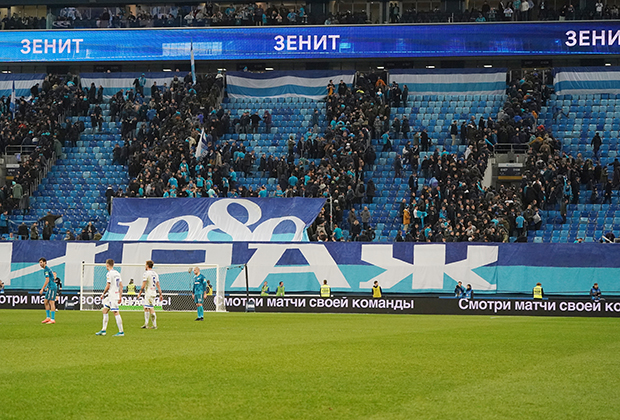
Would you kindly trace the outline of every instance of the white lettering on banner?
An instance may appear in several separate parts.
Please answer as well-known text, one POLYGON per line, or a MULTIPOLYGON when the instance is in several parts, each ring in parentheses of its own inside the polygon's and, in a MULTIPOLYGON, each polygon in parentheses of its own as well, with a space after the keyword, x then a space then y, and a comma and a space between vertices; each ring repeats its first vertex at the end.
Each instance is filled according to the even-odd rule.
MULTIPOLYGON (((214 202, 208 209, 208 218, 213 224, 205 226, 201 218, 193 215, 182 215, 162 222, 152 229, 147 237, 147 241, 167 241, 171 230, 177 223, 185 222, 188 227, 185 241, 198 241, 209 242, 209 232, 219 230, 231 236, 233 241, 271 241, 275 228, 284 222, 292 222, 295 226, 295 231, 292 241, 301 241, 306 225, 300 218, 293 216, 285 216, 266 220, 252 230, 248 227, 257 223, 262 218, 262 210, 257 204, 249 200, 241 199, 221 199, 214 202), (239 221, 228 212, 228 207, 232 204, 243 206, 246 210, 248 215, 244 222, 239 221)), ((127 226, 128 230, 122 239, 126 241, 134 241, 141 240, 149 223, 149 218, 138 218, 133 221, 118 223, 119 226, 127 226)))
POLYGON ((13 307, 20 305, 27 305, 28 303, 28 295, 12 295, 0 294, 0 304, 5 304, 3 303, 9 304, 13 307))
POLYGON ((236 297, 234 298, 232 298, 228 297, 230 298, 225 298, 225 305, 228 307, 240 307, 241 305, 241 299, 236 297))
POLYGON ((81 304, 84 305, 101 305, 102 303, 100 296, 81 296, 81 304))
POLYGON ((287 35, 286 37, 282 35, 278 35, 274 37, 275 44, 273 48, 277 51, 281 51, 285 50, 290 51, 336 51, 338 48, 338 42, 340 38, 340 35, 324 35, 320 36, 316 35, 312 36, 313 35, 287 35))
POLYGON ((351 300, 352 308, 371 309, 392 309, 395 311, 399 310, 400 311, 412 309, 415 307, 414 300, 392 299, 365 299, 353 298, 351 300))
POLYGON ((149 218, 138 218, 132 222, 121 222, 117 225, 123 226, 127 226, 128 229, 124 236, 123 240, 130 241, 134 241, 141 240, 141 237, 145 230, 148 224, 149 218))
POLYGON ((569 47, 580 46, 596 46, 598 45, 603 46, 608 45, 606 46, 620 45, 620 30, 601 30, 600 32, 596 30, 581 30, 577 31, 571 30, 565 33, 567 39, 564 44, 569 47))
MULTIPOLYGON (((284 273, 288 274, 299 273, 313 273, 317 281, 317 292, 323 279, 328 279, 331 288, 344 288, 348 289, 351 287, 328 251, 326 247, 313 244, 301 243, 290 243, 284 244, 267 243, 263 244, 248 244, 248 250, 257 250, 247 263, 250 268, 249 287, 259 287, 270 274, 284 273), (286 250, 295 249, 299 251, 309 264, 301 266, 280 266, 276 265, 286 250)), ((245 277, 239 274, 231 287, 245 287, 245 277)))
MULTIPOLYGON (((229 297, 224 299, 225 305, 228 307, 246 307, 247 297, 229 297)), ((264 306, 263 304, 264 300, 261 298, 249 298, 255 303, 255 307, 259 307, 264 306)), ((271 305, 268 300, 266 307, 271 305)))
MULTIPOLYGON (((274 298, 267 298, 267 307, 278 307, 282 308, 287 307, 285 308, 291 307, 300 308, 306 306, 306 301, 302 298, 293 298, 278 297, 274 298)), ((334 300, 334 307, 339 307, 341 304, 341 302, 337 300, 334 300)), ((346 301, 346 297, 342 299, 346 301)), ((346 307, 346 304, 342 306, 342 307, 346 307)))
POLYGON ((80 54, 80 44, 85 40, 81 39, 68 39, 64 40, 60 39, 24 39, 21 41, 22 47, 20 51, 23 54, 49 54, 51 48, 51 54, 61 54, 65 52, 71 53, 71 47, 73 43, 75 53, 80 54), (58 53, 56 49, 57 41, 58 43, 58 53))
MULTIPOLYGON (((597 312, 601 310, 601 306, 600 302, 560 302, 559 307, 560 311, 567 312, 597 312)), ((618 305, 618 309, 620 309, 620 303, 615 303, 618 305)), ((607 311, 607 303, 605 309, 607 311)))
POLYGON ((48 39, 45 39, 44 42, 44 46, 45 54, 48 54, 50 48, 52 49, 52 53, 55 54, 56 52, 56 41, 54 38, 50 44, 48 39))
POLYGON ((392 287, 400 282, 409 275, 413 275, 412 284, 412 289, 443 289, 444 274, 449 276, 456 281, 461 281, 466 284, 471 284, 475 290, 495 290, 497 286, 488 282, 473 271, 478 268, 497 261, 498 255, 498 246, 468 246, 466 259, 447 264, 445 262, 446 246, 442 244, 432 245, 414 245, 414 255, 413 264, 394 258, 392 245, 363 245, 362 247, 362 260, 386 270, 382 273, 365 282, 360 283, 359 288, 370 288, 375 281, 379 281, 382 287, 387 289, 392 287))
POLYGON ((620 312, 620 302, 617 302, 613 303, 605 303, 605 311, 610 312, 620 312))

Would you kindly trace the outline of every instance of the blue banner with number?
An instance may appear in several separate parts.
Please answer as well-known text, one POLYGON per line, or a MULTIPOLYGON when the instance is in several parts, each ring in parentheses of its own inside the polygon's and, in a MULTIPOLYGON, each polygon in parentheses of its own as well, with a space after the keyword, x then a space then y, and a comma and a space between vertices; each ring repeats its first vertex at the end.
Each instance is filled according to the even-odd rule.
POLYGON ((196 60, 229 60, 379 58, 441 57, 452 56, 539 56, 585 54, 617 54, 620 50, 620 21, 567 22, 556 22, 461 24, 344 26, 283 26, 227 28, 139 29, 111 29, 36 31, 3 31, 0 35, 0 62, 88 61, 169 61, 190 60, 192 49, 196 60))
POLYGON ((114 200, 109 224, 103 240, 129 241, 134 240, 161 241, 295 241, 307 240, 306 230, 314 221, 325 203, 325 199, 297 198, 256 198, 240 199, 218 198, 154 198, 150 199, 124 198, 114 200))

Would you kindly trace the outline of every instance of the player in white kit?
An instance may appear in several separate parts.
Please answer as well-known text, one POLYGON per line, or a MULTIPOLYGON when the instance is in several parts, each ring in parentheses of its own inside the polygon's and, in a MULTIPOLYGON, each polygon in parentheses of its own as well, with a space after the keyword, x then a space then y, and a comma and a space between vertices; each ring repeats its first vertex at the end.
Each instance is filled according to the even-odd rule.
POLYGON ((138 295, 138 300, 144 291, 144 313, 145 323, 141 328, 146 328, 157 329, 157 323, 155 309, 154 309, 157 292, 159 293, 160 303, 163 299, 163 297, 158 274, 153 269, 154 262, 149 259, 146 263, 146 270, 143 276, 142 286, 138 295), (152 326, 149 328, 149 318, 152 318, 152 326))
POLYGON ((96 335, 105 336, 108 322, 108 313, 111 309, 114 313, 119 332, 114 336, 124 336, 122 321, 119 311, 119 306, 121 302, 123 289, 122 280, 119 272, 113 268, 114 266, 114 262, 111 258, 106 261, 106 267, 108 271, 106 278, 106 286, 104 291, 101 296, 103 304, 103 323, 102 330, 96 333, 96 335), (107 297, 105 297, 107 291, 107 297))

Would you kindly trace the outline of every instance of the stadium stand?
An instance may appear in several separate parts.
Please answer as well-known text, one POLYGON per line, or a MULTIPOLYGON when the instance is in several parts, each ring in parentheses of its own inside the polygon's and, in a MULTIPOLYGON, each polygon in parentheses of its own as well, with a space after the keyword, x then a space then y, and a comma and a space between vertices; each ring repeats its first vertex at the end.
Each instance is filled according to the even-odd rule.
POLYGON ((1 143, 7 150, 12 149, 19 158, 19 171, 14 177, 10 192, 6 190, 4 194, 5 208, 12 211, 10 222, 13 229, 24 221, 31 223, 46 215, 47 211, 28 211, 37 194, 35 190, 41 180, 45 181, 47 172, 61 152, 62 144, 69 130, 60 123, 65 115, 80 103, 83 93, 76 88, 75 77, 69 74, 62 77, 55 75, 48 75, 41 84, 37 83, 30 89, 30 97, 16 98, 14 108, 10 96, 2 99, 2 131, 0 131, 1 143))
POLYGON ((454 12, 446 12, 437 7, 427 10, 408 8, 402 11, 397 5, 391 5, 385 17, 385 22, 380 22, 363 11, 339 10, 333 13, 308 12, 309 8, 305 5, 283 3, 279 6, 271 5, 264 9, 260 4, 231 4, 206 2, 204 6, 174 5, 159 5, 155 6, 143 5, 135 7, 94 7, 90 6, 66 7, 59 9, 50 8, 50 15, 46 18, 41 18, 15 15, 5 18, 2 22, 4 29, 11 29, 124 28, 170 27, 242 26, 325 24, 329 25, 344 24, 348 25, 380 23, 419 23, 533 21, 572 20, 601 20, 618 19, 619 11, 617 5, 603 5, 583 8, 567 3, 556 10, 553 5, 545 2, 500 3, 491 5, 486 1, 479 5, 473 5, 470 9, 454 12))
POLYGON ((618 130, 615 94, 587 94, 575 95, 565 94, 563 95, 552 95, 546 107, 542 109, 540 122, 551 127, 552 131, 562 140, 561 147, 554 151, 553 160, 538 160, 539 169, 543 174, 545 180, 559 179, 559 185, 547 193, 553 210, 549 210, 549 222, 540 236, 544 242, 573 242, 579 239, 586 241, 599 241, 605 234, 620 229, 620 208, 616 191, 620 184, 620 165, 617 158, 618 150, 618 130), (594 145, 597 132, 601 139, 600 151, 595 154, 594 145), (564 218, 557 207, 566 206, 564 218))
MULTIPOLYGON (((429 189, 424 187, 428 178, 440 177, 435 168, 439 165, 450 166, 447 155, 453 151, 451 158, 457 164, 457 155, 471 157, 470 164, 461 163, 459 170, 476 170, 479 176, 471 178, 471 188, 474 192, 486 168, 487 149, 484 129, 478 130, 478 124, 493 124, 491 116, 496 113, 503 101, 503 96, 473 95, 451 96, 441 95, 410 95, 407 101, 412 107, 389 106, 399 104, 376 93, 382 88, 377 74, 358 74, 356 87, 352 90, 343 83, 328 88, 332 93, 325 104, 327 125, 322 137, 304 127, 310 110, 318 105, 291 98, 268 100, 275 108, 281 103, 286 113, 296 114, 296 108, 307 115, 300 126, 284 121, 285 136, 277 137, 280 127, 271 128, 277 133, 272 136, 279 146, 269 146, 271 154, 282 155, 280 162, 288 161, 290 172, 307 177, 311 188, 302 188, 301 194, 316 196, 316 191, 311 185, 318 184, 319 191, 333 199, 333 207, 328 204, 334 223, 345 227, 344 236, 353 239, 366 233, 366 240, 375 237, 381 241, 394 240, 401 225, 397 208, 402 199, 412 197, 406 178, 394 177, 394 164, 401 161, 401 156, 391 148, 400 149, 412 165, 415 186, 412 192, 417 195, 409 206, 417 208, 416 199, 424 203, 431 198, 429 189), (390 120, 392 115, 396 118, 410 116, 415 132, 415 127, 430 129, 434 136, 440 136, 426 151, 420 152, 417 133, 408 139, 395 132, 390 120), (453 118, 471 120, 468 140, 473 146, 468 149, 466 145, 443 145, 453 118), (344 182, 337 182, 320 176, 320 166, 332 165, 344 182), (377 228, 376 232, 362 232, 359 226, 368 224, 354 221, 365 212, 364 206, 371 215, 368 225, 377 228), (394 143, 384 152, 376 152, 382 145, 381 134, 391 129, 394 143), (370 188, 381 191, 375 200, 367 194, 369 178, 378 183, 370 188), (418 164, 421 153, 423 160, 422 166, 425 177, 418 178, 418 164), (326 145, 330 148, 330 141, 334 145, 329 154, 323 151, 326 145), (295 141, 287 141, 287 135, 292 132, 295 141)), ((268 172, 275 177, 262 179, 258 177, 240 178, 240 182, 249 183, 252 188, 261 189, 264 184, 268 193, 278 186, 269 187, 271 181, 281 187, 275 191, 290 191, 287 179, 289 173, 281 174, 277 170, 268 172)), ((243 101, 240 105, 235 99, 223 104, 242 114, 259 113, 265 102, 258 100, 243 101)), ((233 140, 240 137, 262 153, 263 137, 272 138, 270 134, 230 135, 233 140)), ((420 204, 419 212, 430 211, 430 226, 438 225, 439 212, 420 204)), ((315 227, 319 237, 325 230, 325 239, 331 237, 328 226, 317 229, 328 217, 327 210, 315 227)), ((267 163, 258 166, 269 168, 273 165, 266 156, 267 163)), ((385 96, 395 95, 392 88, 385 96)))
POLYGON ((99 129, 88 116, 70 116, 72 123, 83 123, 84 129, 79 140, 75 142, 75 146, 64 146, 63 151, 63 158, 58 160, 48 175, 41 184, 32 201, 30 212, 42 218, 47 211, 63 216, 63 222, 58 234, 62 236, 70 234, 80 235, 80 239, 94 239, 96 232, 86 230, 89 222, 97 232, 103 231, 107 225, 106 192, 108 186, 114 185, 120 188, 126 188, 127 180, 127 168, 113 162, 112 156, 114 146, 121 143, 120 132, 121 123, 114 121, 110 115, 109 104, 93 104, 89 111, 96 112, 101 108, 101 117, 103 121, 99 129))
MULTIPOLYGON (((63 215, 65 219, 59 234, 64 235, 66 231, 85 228, 88 220, 93 220, 95 230, 101 230, 107 219, 105 208, 106 184, 116 184, 122 188, 126 179, 111 163, 124 155, 129 156, 129 174, 132 178, 125 193, 130 196, 193 196, 200 188, 188 178, 197 177, 195 169, 204 174, 204 193, 212 195, 230 186, 230 196, 330 196, 329 216, 325 210, 314 229, 315 239, 326 240, 332 236, 330 221, 345 227, 342 239, 373 239, 376 226, 378 240, 393 240, 400 227, 399 216, 395 209, 404 197, 413 197, 410 210, 428 214, 427 224, 422 216, 414 234, 417 240, 432 240, 426 227, 435 227, 440 235, 439 212, 423 203, 435 200, 426 180, 441 178, 435 169, 456 162, 456 155, 467 156, 456 171, 473 171, 477 174, 469 179, 468 187, 474 192, 486 166, 487 147, 476 124, 492 124, 491 111, 499 106, 502 97, 470 96, 410 96, 411 108, 400 107, 390 98, 385 104, 376 101, 378 76, 360 74, 355 92, 343 83, 333 87, 334 93, 327 102, 290 98, 247 100, 226 100, 220 110, 209 113, 207 148, 204 168, 197 167, 191 152, 192 140, 198 140, 199 121, 192 120, 192 96, 185 92, 173 108, 165 95, 150 102, 148 108, 158 108, 157 117, 137 133, 141 140, 131 138, 138 119, 121 113, 122 122, 111 121, 116 114, 108 108, 125 109, 130 100, 121 106, 122 94, 102 106, 103 131, 95 132, 87 116, 72 117, 76 124, 83 123, 85 129, 79 140, 64 150, 66 155, 43 182, 33 200, 33 214, 41 217, 49 211, 63 215), (413 149, 407 138, 399 139, 398 133, 392 132, 397 150, 401 147, 410 164, 422 158, 420 178, 415 163, 413 192, 403 178, 393 178, 394 162, 401 160, 395 151, 374 152, 380 146, 379 129, 373 137, 369 127, 370 119, 379 112, 399 118, 409 113, 412 123, 447 137, 451 119, 471 116, 467 141, 473 145, 429 145, 428 151, 420 152, 413 134, 413 149), (185 159, 191 169, 186 174, 176 172, 179 191, 172 193, 169 181, 185 159), (265 121, 252 125, 251 116, 265 115, 265 110, 271 117, 271 126, 266 133, 265 121), (377 180, 374 189, 379 191, 376 201, 370 198, 367 178, 377 180), (167 128, 160 140, 152 136, 159 126, 167 128), (179 150, 163 160, 160 152, 164 150, 179 150), (125 150, 115 160, 113 148, 125 150), (358 212, 363 218, 361 224, 356 221, 358 212), (372 229, 362 231, 358 224, 372 229), (369 211, 361 212, 364 203, 369 211), (327 118, 333 121, 325 127, 327 118), (128 138, 123 142, 123 132, 128 138)), ((91 104, 91 111, 99 105, 91 104)))
MULTIPOLYGON (((141 189, 127 179, 134 161, 126 165, 128 153, 136 154, 139 148, 148 149, 147 142, 156 140, 150 135, 155 133, 159 119, 168 115, 177 116, 176 108, 170 106, 172 98, 168 95, 184 96, 187 100, 177 102, 190 106, 195 106, 196 90, 179 90, 178 94, 172 89, 151 99, 151 104, 147 105, 141 95, 136 93, 128 85, 126 92, 120 91, 107 103, 98 103, 102 96, 88 93, 99 89, 92 85, 92 90, 84 89, 81 94, 83 103, 87 103, 88 111, 75 109, 74 116, 69 117, 64 128, 73 135, 65 139, 62 159, 58 159, 55 165, 43 181, 32 199, 31 216, 44 217, 48 212, 62 216, 62 223, 55 238, 60 238, 97 239, 107 225, 109 198, 113 196, 137 195, 141 189), (150 117, 154 125, 148 134, 137 125, 145 123, 150 117), (156 116, 147 110, 157 108, 156 116)), ((173 80, 172 86, 177 86, 173 80)))
POLYGON ((29 186, 56 152, 58 159, 31 197, 29 205, 14 199, 6 186, 1 195, 3 209, 16 210, 10 216, 12 233, 22 221, 29 223, 51 216, 63 216, 51 239, 71 238, 72 233, 85 240, 106 229, 108 196, 230 196, 253 197, 322 196, 329 200, 310 232, 314 240, 360 240, 441 242, 446 241, 508 241, 510 237, 539 242, 593 241, 620 227, 619 202, 613 191, 620 187, 620 165, 617 159, 616 94, 552 94, 535 71, 510 85, 505 94, 402 94, 403 85, 383 83, 384 73, 357 74, 355 85, 342 84, 325 87, 331 93, 325 101, 297 97, 275 98, 225 98, 218 109, 214 108, 221 99, 222 74, 205 76, 193 90, 190 78, 178 79, 174 87, 151 98, 135 94, 130 83, 106 104, 95 91, 76 89, 72 78, 46 80, 37 104, 23 100, 17 109, 16 120, 54 98, 62 97, 64 105, 51 113, 57 140, 42 126, 25 125, 14 138, 1 137, 4 144, 28 143, 28 135, 39 135, 37 153, 24 162, 16 182, 29 186), (506 146, 527 150, 526 170, 520 187, 482 188, 490 154, 506 146), (603 143, 596 157, 591 141, 598 131, 603 143), (204 158, 196 161, 194 149, 202 143, 204 158), (524 229, 517 228, 519 214, 524 218, 524 229))

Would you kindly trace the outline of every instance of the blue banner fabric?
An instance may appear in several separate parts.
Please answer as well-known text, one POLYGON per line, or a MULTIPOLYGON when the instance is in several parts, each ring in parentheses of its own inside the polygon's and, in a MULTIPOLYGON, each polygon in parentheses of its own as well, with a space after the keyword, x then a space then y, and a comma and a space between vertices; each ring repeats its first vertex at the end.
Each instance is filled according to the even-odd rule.
POLYGON ((355 71, 272 71, 264 73, 234 72, 227 72, 226 77, 227 93, 230 98, 256 98, 303 97, 319 101, 327 96, 327 85, 331 81, 337 86, 341 80, 351 87, 354 80, 355 71))
POLYGON ((390 70, 389 82, 396 82, 400 85, 407 85, 410 92, 418 94, 439 94, 450 95, 473 94, 500 95, 505 94, 506 86, 506 69, 445 69, 411 70, 390 70))
POLYGON ((620 67, 568 67, 554 69, 554 89, 556 94, 561 95, 610 94, 620 94, 620 67))
POLYGON ((23 97, 27 99, 31 98, 31 88, 38 83, 40 89, 46 74, 18 74, 8 73, 6 74, 0 74, 0 97, 10 97, 14 94, 16 99, 23 97))
POLYGON ((313 222, 325 203, 325 199, 297 198, 256 198, 240 199, 218 198, 154 198, 150 199, 128 198, 114 199, 110 221, 103 240, 129 241, 136 240, 159 241, 297 241, 308 240, 305 231, 313 222))
MULTIPOLYGON (((81 263, 104 263, 109 257, 119 264, 141 264, 150 259, 156 264, 183 264, 182 271, 191 264, 247 265, 251 290, 258 291, 265 280, 273 291, 280 281, 284 282, 287 292, 309 292, 318 294, 320 285, 325 279, 335 292, 370 293, 373 282, 377 280, 385 293, 411 294, 416 293, 439 293, 451 296, 458 281, 471 285, 477 296, 516 293, 530 295, 537 282, 541 282, 546 294, 587 297, 593 284, 597 282, 604 296, 620 295, 620 246, 612 244, 478 244, 464 243, 430 244, 398 243, 391 244, 371 243, 245 242, 221 243, 171 242, 74 242, 52 241, 18 241, 0 243, 0 278, 6 283, 6 290, 39 290, 45 280, 38 264, 39 257, 47 258, 48 264, 64 281, 65 289, 78 290, 82 271, 81 263)), ((245 277, 241 270, 228 270, 225 279, 226 293, 245 291, 245 277)), ((161 288, 171 290, 172 286, 164 282, 161 288)))

